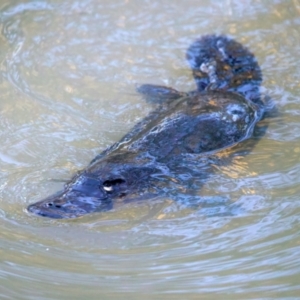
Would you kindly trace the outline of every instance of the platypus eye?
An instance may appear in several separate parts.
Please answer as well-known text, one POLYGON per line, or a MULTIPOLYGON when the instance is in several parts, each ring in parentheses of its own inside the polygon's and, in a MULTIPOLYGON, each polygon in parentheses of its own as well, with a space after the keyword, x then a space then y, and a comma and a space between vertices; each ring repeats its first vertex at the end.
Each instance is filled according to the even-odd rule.
POLYGON ((103 189, 107 192, 111 192, 113 191, 115 186, 120 184, 125 183, 125 180, 120 178, 116 178, 118 179, 107 180, 103 182, 103 189))

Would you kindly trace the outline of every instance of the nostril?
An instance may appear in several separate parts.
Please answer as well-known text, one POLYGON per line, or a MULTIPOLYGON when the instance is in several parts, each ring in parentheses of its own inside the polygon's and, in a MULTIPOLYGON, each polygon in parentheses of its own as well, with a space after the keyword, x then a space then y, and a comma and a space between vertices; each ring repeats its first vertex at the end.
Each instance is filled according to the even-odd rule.
POLYGON ((62 206, 58 204, 54 204, 53 202, 48 202, 48 204, 47 202, 45 206, 48 207, 50 207, 61 208, 62 206))

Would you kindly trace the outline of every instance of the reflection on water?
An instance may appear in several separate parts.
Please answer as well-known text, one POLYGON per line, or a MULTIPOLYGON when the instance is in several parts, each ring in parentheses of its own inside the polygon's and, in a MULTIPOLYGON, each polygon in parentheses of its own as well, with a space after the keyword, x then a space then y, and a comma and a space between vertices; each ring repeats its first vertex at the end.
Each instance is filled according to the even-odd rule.
POLYGON ((299 42, 300 5, 297 0, 281 1, 197 1, 193 0, 169 2, 131 1, 63 1, 3 0, 0 5, 1 30, 0 77, 1 102, 0 107, 0 221, 1 225, 0 260, 0 298, 7 299, 113 299, 124 298, 124 292, 130 293, 130 298, 165 299, 213 299, 217 296, 227 299, 299 298, 300 252, 299 244, 300 186, 300 106, 298 96, 300 87, 299 54, 299 42), (278 116, 268 120, 268 130, 247 156, 241 150, 230 166, 216 166, 216 172, 208 179, 200 192, 203 201, 197 209, 169 199, 128 204, 105 214, 97 214, 70 221, 58 221, 39 218, 28 214, 25 210, 27 205, 54 192, 77 170, 85 167, 95 155, 118 139, 152 109, 135 92, 135 84, 148 83, 167 85, 183 91, 194 90, 194 83, 184 59, 185 50, 195 38, 206 33, 226 33, 248 46, 258 57, 264 76, 263 92, 271 96, 279 110, 278 116))

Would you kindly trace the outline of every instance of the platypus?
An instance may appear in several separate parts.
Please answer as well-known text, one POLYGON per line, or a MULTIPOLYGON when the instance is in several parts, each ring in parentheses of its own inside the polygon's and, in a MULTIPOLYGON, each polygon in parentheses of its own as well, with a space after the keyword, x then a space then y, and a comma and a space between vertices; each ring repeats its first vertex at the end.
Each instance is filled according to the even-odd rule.
POLYGON ((157 107, 118 142, 114 144, 95 157, 85 169, 77 173, 70 181, 66 183, 63 189, 41 201, 28 206, 28 211, 41 216, 53 218, 74 218, 90 213, 111 210, 116 203, 147 199, 167 194, 177 182, 184 182, 184 177, 205 177, 209 169, 199 163, 202 159, 212 157, 216 152, 230 147, 252 136, 253 130, 257 122, 261 120, 264 114, 265 106, 261 98, 259 90, 262 79, 261 70, 253 54, 245 47, 236 41, 223 35, 207 35, 195 40, 187 50, 186 57, 191 68, 197 86, 196 90, 187 93, 178 91, 172 88, 147 84, 139 86, 137 90, 148 101, 155 102, 157 107))

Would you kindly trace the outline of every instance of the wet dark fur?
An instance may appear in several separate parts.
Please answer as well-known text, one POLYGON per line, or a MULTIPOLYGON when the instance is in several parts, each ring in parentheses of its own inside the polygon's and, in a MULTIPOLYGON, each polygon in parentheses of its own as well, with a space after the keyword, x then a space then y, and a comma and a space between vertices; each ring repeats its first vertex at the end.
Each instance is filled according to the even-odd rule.
POLYGON ((259 88, 262 80, 261 71, 255 58, 247 49, 237 42, 224 36, 207 35, 197 40, 188 48, 186 56, 192 70, 198 89, 189 93, 182 93, 170 88, 152 85, 142 85, 137 89, 148 101, 159 103, 159 107, 137 125, 117 143, 105 150, 94 159, 87 168, 75 175, 65 186, 63 190, 43 200, 29 206, 27 210, 38 215, 55 218, 73 218, 89 213, 108 210, 113 207, 115 202, 125 202, 141 199, 149 199, 163 194, 175 198, 178 193, 188 186, 200 188, 196 183, 206 178, 211 171, 211 162, 215 159, 217 151, 230 147, 248 138, 252 135, 255 124, 261 119, 264 113, 264 104, 260 98, 259 88))

